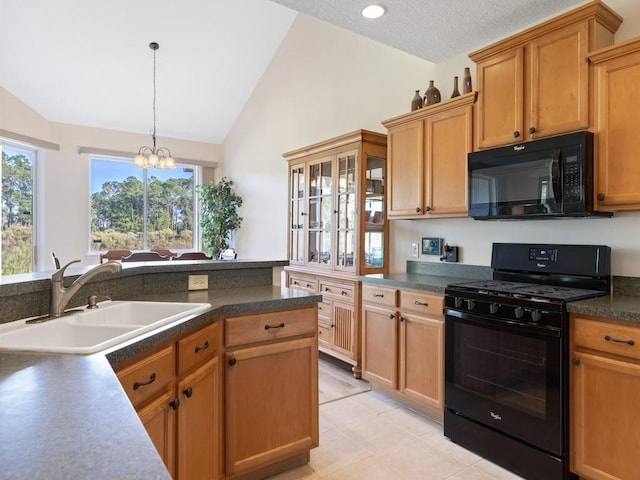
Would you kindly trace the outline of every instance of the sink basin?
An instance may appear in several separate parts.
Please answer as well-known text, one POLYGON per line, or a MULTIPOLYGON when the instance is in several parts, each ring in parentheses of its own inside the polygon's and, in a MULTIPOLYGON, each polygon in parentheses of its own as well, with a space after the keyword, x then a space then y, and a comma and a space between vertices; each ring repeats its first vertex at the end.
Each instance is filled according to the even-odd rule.
POLYGON ((11 322, 0 326, 0 349, 85 354, 95 353, 191 315, 201 313, 209 309, 211 305, 206 303, 147 302, 128 301, 111 301, 100 303, 97 309, 80 311, 41 323, 25 324, 26 320, 11 322))

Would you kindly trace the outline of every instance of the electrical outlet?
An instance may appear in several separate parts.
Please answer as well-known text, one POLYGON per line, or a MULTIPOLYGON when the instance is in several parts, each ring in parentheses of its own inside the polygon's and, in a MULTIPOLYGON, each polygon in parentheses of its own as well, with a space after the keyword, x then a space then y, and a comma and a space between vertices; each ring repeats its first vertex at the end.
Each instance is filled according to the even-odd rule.
POLYGON ((188 290, 208 290, 208 275, 189 275, 188 280, 188 290))
POLYGON ((412 243, 412 257, 417 258, 419 257, 419 248, 417 243, 412 243))

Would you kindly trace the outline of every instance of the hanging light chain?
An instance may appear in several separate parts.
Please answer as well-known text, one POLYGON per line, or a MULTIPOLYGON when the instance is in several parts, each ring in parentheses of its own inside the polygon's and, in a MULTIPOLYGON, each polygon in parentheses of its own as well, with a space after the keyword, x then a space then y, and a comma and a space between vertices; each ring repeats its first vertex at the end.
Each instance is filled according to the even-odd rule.
POLYGON ((153 166, 157 168, 171 168, 175 167, 175 161, 172 157, 170 150, 166 147, 156 148, 156 102, 157 97, 156 76, 156 52, 159 48, 159 44, 155 42, 151 42, 149 46, 153 51, 153 120, 152 143, 152 148, 145 146, 141 147, 138 153, 134 159, 134 164, 139 167, 146 168, 153 166))

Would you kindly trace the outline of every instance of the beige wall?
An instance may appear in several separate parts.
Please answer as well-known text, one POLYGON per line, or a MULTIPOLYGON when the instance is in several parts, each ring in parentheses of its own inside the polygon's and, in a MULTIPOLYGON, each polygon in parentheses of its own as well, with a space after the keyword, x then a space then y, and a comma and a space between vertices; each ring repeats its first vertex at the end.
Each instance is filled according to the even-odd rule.
MULTIPOLYGON (((383 131, 382 120, 408 111, 413 91, 419 87, 422 93, 432 78, 445 99, 450 95, 453 75, 461 75, 464 67, 473 65, 465 54, 435 65, 308 17, 298 16, 289 34, 225 142, 225 170, 236 182, 245 199, 243 214, 246 220, 237 237, 236 245, 242 257, 283 258, 286 254, 287 199, 286 166, 281 157, 283 152, 360 128, 383 131)), ((483 222, 466 218, 391 222, 391 272, 405 271, 405 261, 411 258, 411 244, 426 236, 439 237, 461 248, 461 262, 469 264, 488 265, 490 261, 491 243, 495 241, 607 244, 613 247, 613 272, 617 275, 640 276, 640 213, 626 213, 607 219, 483 222)), ((640 35, 640 4, 635 0, 607 0, 607 4, 626 19, 615 38, 619 41, 640 35)), ((436 259, 420 257, 421 262, 436 259)))

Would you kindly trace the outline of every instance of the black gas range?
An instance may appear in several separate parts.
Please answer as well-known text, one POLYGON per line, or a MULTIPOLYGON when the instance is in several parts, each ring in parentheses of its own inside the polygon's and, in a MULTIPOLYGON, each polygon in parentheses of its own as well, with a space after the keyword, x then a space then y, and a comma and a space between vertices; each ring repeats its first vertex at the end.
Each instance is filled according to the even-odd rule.
POLYGON ((492 250, 493 279, 448 285, 445 292, 445 436, 528 479, 548 480, 574 478, 569 471, 568 400, 568 364, 569 316, 566 303, 610 293, 610 248, 606 246, 494 243, 492 250))

